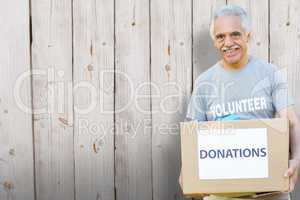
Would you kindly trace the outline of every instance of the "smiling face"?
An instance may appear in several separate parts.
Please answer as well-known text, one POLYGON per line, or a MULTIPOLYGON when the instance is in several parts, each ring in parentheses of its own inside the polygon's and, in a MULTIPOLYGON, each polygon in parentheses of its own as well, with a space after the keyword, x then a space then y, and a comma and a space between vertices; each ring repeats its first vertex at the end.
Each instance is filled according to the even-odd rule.
POLYGON ((250 34, 245 32, 242 27, 240 16, 230 15, 228 16, 221 16, 216 19, 214 23, 214 45, 219 51, 223 61, 224 66, 230 68, 239 68, 243 66, 247 63, 248 58, 247 53, 247 44, 249 40, 250 34))

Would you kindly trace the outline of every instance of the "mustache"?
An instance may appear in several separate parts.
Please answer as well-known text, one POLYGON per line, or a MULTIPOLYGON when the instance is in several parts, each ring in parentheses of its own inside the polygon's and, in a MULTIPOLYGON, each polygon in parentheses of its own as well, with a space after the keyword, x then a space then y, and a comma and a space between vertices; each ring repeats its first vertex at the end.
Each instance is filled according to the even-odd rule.
POLYGON ((222 48, 221 49, 222 52, 225 52, 231 50, 239 49, 241 47, 238 45, 235 45, 231 46, 226 46, 222 48))

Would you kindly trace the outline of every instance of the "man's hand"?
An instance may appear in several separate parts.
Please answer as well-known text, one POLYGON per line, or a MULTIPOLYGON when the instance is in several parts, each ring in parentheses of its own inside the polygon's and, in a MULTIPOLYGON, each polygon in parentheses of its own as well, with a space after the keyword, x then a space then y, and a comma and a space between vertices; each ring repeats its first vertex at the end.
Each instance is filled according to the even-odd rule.
POLYGON ((182 184, 182 172, 180 170, 180 175, 178 180, 179 182, 179 184, 182 190, 183 187, 182 184))
POLYGON ((298 118, 296 114, 294 106, 290 106, 288 107, 283 109, 279 111, 279 116, 283 118, 287 118, 289 122, 290 132, 290 147, 291 153, 290 155, 292 159, 289 162, 289 168, 286 172, 284 177, 289 178, 289 187, 288 192, 292 192, 294 190, 298 177, 298 171, 300 163, 300 123, 298 118))
POLYGON ((289 178, 289 187, 288 192, 292 192, 295 188, 295 186, 297 182, 298 177, 298 173, 300 161, 296 159, 293 159, 289 161, 289 169, 285 172, 284 176, 286 177, 284 178, 289 178))

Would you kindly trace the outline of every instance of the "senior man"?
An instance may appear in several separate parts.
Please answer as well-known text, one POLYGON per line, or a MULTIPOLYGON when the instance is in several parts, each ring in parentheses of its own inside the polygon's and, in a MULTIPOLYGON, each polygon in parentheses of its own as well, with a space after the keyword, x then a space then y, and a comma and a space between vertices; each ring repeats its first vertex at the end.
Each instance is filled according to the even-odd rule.
MULTIPOLYGON (((187 120, 208 121, 224 119, 228 118, 233 119, 248 119, 273 118, 276 116, 288 118, 290 126, 290 155, 289 168, 283 176, 289 179, 289 190, 278 195, 268 198, 274 200, 290 200, 290 195, 288 194, 294 190, 297 179, 298 171, 300 164, 300 129, 299 122, 294 110, 293 103, 293 99, 289 96, 287 82, 279 69, 275 66, 263 60, 252 55, 248 55, 248 51, 247 45, 250 39, 250 24, 247 14, 241 7, 233 5, 225 5, 215 12, 211 26, 210 32, 215 46, 218 50, 222 59, 198 77, 195 83, 195 87, 188 107, 186 116, 187 120)), ((210 195, 203 198, 206 200, 228 200, 237 198, 228 198, 210 195)), ((179 182, 182 187, 181 173, 180 172, 179 182)))

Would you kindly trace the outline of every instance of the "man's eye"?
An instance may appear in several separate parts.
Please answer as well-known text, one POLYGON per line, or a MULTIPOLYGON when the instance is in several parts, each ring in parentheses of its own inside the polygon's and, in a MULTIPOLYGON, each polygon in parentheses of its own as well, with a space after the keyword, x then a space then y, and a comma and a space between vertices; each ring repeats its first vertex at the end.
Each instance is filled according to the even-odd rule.
POLYGON ((236 37, 240 37, 241 35, 241 33, 239 32, 235 32, 231 33, 231 36, 236 37))
POLYGON ((217 39, 219 40, 224 39, 224 35, 217 35, 216 38, 217 39))

